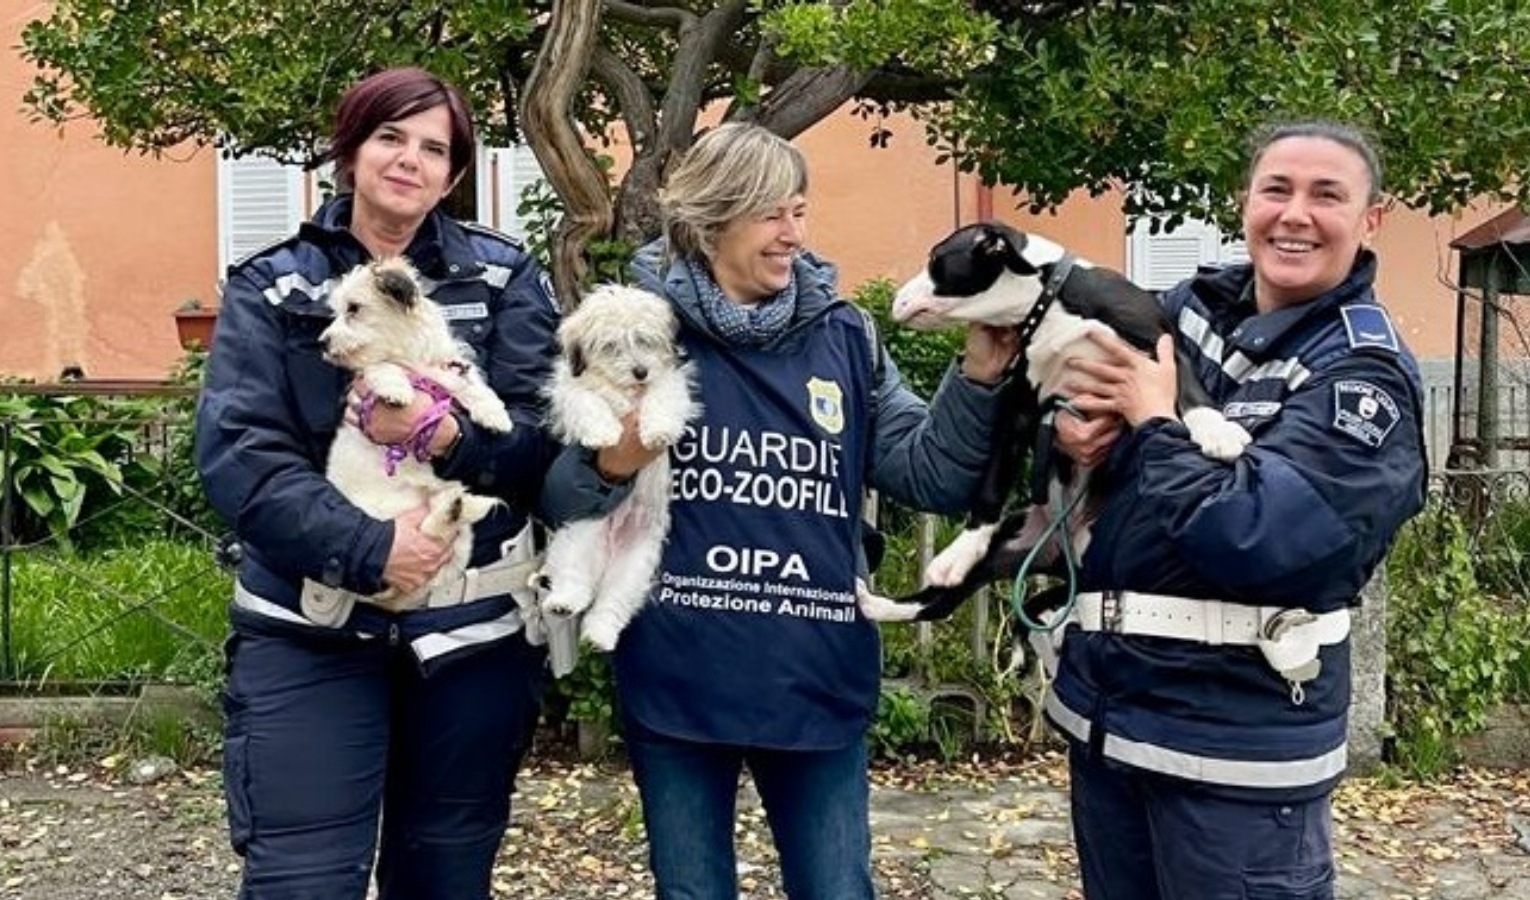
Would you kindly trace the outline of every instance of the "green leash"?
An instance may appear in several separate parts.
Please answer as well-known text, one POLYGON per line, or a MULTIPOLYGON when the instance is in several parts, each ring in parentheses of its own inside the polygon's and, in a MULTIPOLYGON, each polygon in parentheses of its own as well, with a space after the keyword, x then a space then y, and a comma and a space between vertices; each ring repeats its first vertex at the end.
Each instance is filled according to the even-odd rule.
MULTIPOLYGON (((1018 566, 1013 577, 1010 604, 1015 616, 1031 632, 1052 632, 1069 619, 1077 599, 1078 562, 1065 525, 1086 493, 1080 490, 1064 508, 1060 496, 1054 506, 1054 511, 1041 535, 1018 566), (1051 624, 1035 621, 1024 611, 1024 603, 1028 596, 1028 577, 1037 557, 1049 540, 1058 541, 1065 568, 1068 590, 1066 602, 1052 618, 1051 624)), ((1064 400, 1054 397, 1048 404, 1050 408, 1043 418, 1042 428, 1052 427, 1058 407, 1073 412, 1073 408, 1064 400)))

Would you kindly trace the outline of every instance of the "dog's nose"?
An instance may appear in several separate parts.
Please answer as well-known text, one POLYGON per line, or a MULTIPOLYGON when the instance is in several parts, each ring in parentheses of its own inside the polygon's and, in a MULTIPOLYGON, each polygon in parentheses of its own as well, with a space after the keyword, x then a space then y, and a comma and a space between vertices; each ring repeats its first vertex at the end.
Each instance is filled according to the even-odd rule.
POLYGON ((639 365, 633 367, 632 372, 634 378, 639 381, 645 380, 649 371, 646 366, 639 365))

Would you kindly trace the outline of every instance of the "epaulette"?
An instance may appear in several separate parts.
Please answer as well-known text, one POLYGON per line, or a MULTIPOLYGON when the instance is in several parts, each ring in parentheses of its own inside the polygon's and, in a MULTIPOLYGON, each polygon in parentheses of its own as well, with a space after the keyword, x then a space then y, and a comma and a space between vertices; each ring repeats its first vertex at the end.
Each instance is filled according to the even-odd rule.
POLYGON ((271 241, 247 253, 229 264, 229 271, 244 266, 252 260, 270 253, 280 248, 296 242, 301 238, 296 232, 271 241))
POLYGON ((1383 307, 1373 304, 1361 303, 1342 306, 1341 310, 1351 349, 1376 348, 1385 349, 1395 353, 1401 352, 1401 344, 1389 315, 1383 307))
POLYGON ((507 242, 519 250, 525 251, 524 241, 505 232, 487 226, 475 221, 459 221, 458 223, 464 230, 478 233, 507 242))

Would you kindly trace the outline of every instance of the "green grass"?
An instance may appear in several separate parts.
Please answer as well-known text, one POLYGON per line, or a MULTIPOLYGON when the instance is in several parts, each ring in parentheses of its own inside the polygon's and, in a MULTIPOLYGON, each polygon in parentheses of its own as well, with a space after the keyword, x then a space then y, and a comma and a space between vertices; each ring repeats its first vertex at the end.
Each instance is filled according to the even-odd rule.
POLYGON ((201 681, 215 675, 215 661, 226 627, 226 601, 231 592, 231 576, 213 563, 211 552, 201 544, 156 539, 129 546, 78 555, 54 550, 14 551, 11 562, 11 616, 10 679, 39 687, 50 682, 201 681))

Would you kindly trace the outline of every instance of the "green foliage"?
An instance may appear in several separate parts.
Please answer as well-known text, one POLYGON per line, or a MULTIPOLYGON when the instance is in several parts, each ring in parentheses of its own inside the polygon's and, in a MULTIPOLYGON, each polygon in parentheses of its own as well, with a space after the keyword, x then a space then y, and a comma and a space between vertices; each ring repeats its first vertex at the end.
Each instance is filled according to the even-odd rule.
POLYGON ((548 706, 554 711, 553 718, 563 717, 576 722, 590 722, 606 727, 611 734, 617 732, 615 687, 608 654, 592 652, 587 646, 582 652, 574 670, 567 675, 553 682, 548 691, 548 706))
POLYGON ((854 301, 873 315, 877 325, 880 339, 907 385, 917 394, 926 399, 931 398, 956 355, 963 348, 964 336, 959 329, 930 332, 916 331, 899 325, 891 319, 890 308, 897 286, 888 279, 874 279, 858 286, 853 293, 854 301))
MULTIPOLYGON (((1530 92, 1523 91, 1523 60, 1530 57, 1530 9, 1522 4, 1463 3, 1446 0, 1360 0, 1336 5, 1297 0, 1185 0, 1173 3, 966 3, 961 0, 760 0, 742 9, 684 3, 686 27, 639 4, 608 5, 599 30, 601 56, 570 110, 585 134, 604 141, 613 123, 629 126, 645 180, 619 192, 619 222, 636 223, 670 154, 689 136, 658 134, 668 124, 688 131, 700 107, 729 101, 792 134, 854 99, 862 110, 906 109, 926 120, 930 142, 990 183, 1011 185, 1035 208, 1053 208, 1075 191, 1129 186, 1128 213, 1223 213, 1241 177, 1244 134, 1270 116, 1323 115, 1370 125, 1386 147, 1392 188, 1407 204, 1445 211, 1483 195, 1530 200, 1521 162, 1530 150, 1530 92), (823 78, 833 66, 849 77, 823 78)), ((491 145, 506 145, 516 134, 516 109, 554 4, 545 0, 462 0, 448 4, 360 4, 338 0, 265 0, 254 17, 243 0, 170 4, 133 0, 66 0, 23 28, 20 53, 39 70, 23 101, 37 118, 58 123, 92 116, 111 145, 158 153, 187 141, 305 161, 315 152, 338 94, 359 76, 387 63, 422 63, 464 87, 491 145)), ((872 143, 885 143, 885 133, 871 123, 872 143)))
POLYGON ((163 460, 149 448, 155 438, 174 434, 174 425, 154 402, 119 398, 0 394, 0 423, 5 429, 5 446, 0 455, 0 478, 10 478, 19 503, 12 526, 15 542, 28 543, 50 539, 65 545, 108 542, 141 532, 147 510, 140 504, 120 502, 124 495, 154 487, 164 474, 163 460))
POLYGON ((929 739, 931 718, 930 704, 925 698, 905 687, 884 687, 879 697, 877 712, 868 734, 869 751, 873 757, 892 759, 901 757, 929 739))
MULTIPOLYGON (((1530 700, 1524 689, 1530 684, 1530 620, 1526 617, 1525 593, 1502 594, 1484 589, 1485 584, 1524 575, 1515 561, 1522 558, 1523 549, 1482 544, 1453 510, 1435 502, 1404 528, 1386 566, 1391 593, 1388 611, 1389 719, 1395 735, 1395 761, 1417 775, 1438 773, 1454 763, 1456 739, 1483 728, 1492 709, 1509 699, 1530 700), (1501 572, 1506 559, 1512 574, 1501 572)), ((1511 516, 1524 517, 1523 509, 1506 512, 1511 516)))
MULTIPOLYGON (((315 152, 339 93, 367 72, 388 64, 419 63, 458 83, 478 104, 501 93, 497 67, 484 62, 502 59, 531 32, 527 5, 513 0, 483 0, 446 4, 393 4, 388 8, 337 0, 266 0, 254 16, 246 2, 168 4, 128 0, 70 0, 53 5, 52 15, 28 23, 22 32, 22 54, 39 66, 39 74, 23 99, 41 118, 61 122, 86 114, 100 121, 107 143, 157 153, 189 140, 243 152, 260 148, 300 162, 315 152)), ((483 124, 504 130, 506 118, 490 113, 483 124)), ((479 109, 503 110, 502 103, 479 109)))
POLYGON ((988 60, 996 32, 995 20, 973 12, 966 0, 851 0, 841 3, 791 3, 765 16, 763 30, 778 43, 776 49, 781 56, 802 64, 821 65, 843 64, 861 70, 873 70, 890 59, 929 74, 958 79, 988 60))
POLYGON ((183 768, 204 766, 214 761, 221 746, 221 733, 211 722, 188 717, 183 711, 157 710, 141 715, 134 715, 121 725, 68 715, 53 716, 43 721, 34 746, 26 748, 30 758, 50 765, 67 767, 100 765, 113 770, 127 760, 149 756, 164 756, 183 768))
POLYGON ((1530 191, 1517 163, 1530 149, 1530 94, 1520 89, 1530 36, 1530 9, 1521 4, 1453 3, 1446 0, 1362 0, 1341 4, 1315 4, 1301 0, 1192 0, 1173 4, 1093 4, 1081 14, 1045 23, 1032 19, 1007 23, 991 64, 967 81, 949 112, 931 125, 937 141, 989 181, 1014 185, 1033 209, 1052 208, 1081 187, 1095 194, 1118 184, 1131 185, 1128 214, 1171 212, 1216 215, 1235 227, 1227 201, 1241 185, 1244 164, 1241 140, 1253 127, 1273 117, 1323 116, 1357 122, 1377 132, 1385 149, 1390 188, 1403 203, 1437 212, 1452 210, 1483 194, 1524 199, 1530 191))

